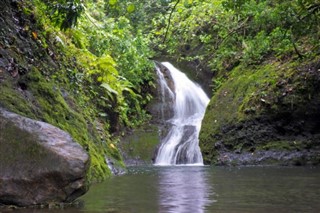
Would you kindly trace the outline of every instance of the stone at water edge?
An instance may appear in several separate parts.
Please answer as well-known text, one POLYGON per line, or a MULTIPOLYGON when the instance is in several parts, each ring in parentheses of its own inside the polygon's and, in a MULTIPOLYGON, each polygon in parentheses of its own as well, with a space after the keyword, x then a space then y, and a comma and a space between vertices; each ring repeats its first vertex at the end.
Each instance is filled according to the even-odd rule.
POLYGON ((89 157, 82 147, 73 140, 69 134, 47 123, 37 121, 12 113, 0 108, 0 204, 23 206, 64 202, 70 202, 82 195, 87 191, 86 173, 89 166, 89 157))

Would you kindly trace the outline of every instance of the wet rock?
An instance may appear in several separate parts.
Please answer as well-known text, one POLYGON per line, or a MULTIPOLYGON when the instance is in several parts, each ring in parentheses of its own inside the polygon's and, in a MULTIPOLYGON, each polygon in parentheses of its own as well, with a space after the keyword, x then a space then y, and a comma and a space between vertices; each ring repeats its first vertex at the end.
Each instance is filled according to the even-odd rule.
POLYGON ((172 97, 172 93, 174 93, 175 89, 173 80, 171 75, 168 69, 160 63, 159 62, 155 62, 160 71, 163 75, 165 81, 169 88, 169 90, 161 87, 161 80, 158 75, 157 78, 158 83, 155 91, 153 91, 154 100, 146 107, 152 116, 153 121, 151 122, 158 124, 161 128, 165 125, 166 121, 172 118, 174 114, 173 104, 174 102, 174 97, 172 97))
POLYGON ((50 203, 71 202, 83 194, 87 191, 86 174, 89 164, 89 157, 82 147, 73 140, 69 134, 47 123, 37 121, 12 113, 0 108, 0 204, 23 206, 38 205, 45 205, 50 203))
POLYGON ((114 176, 115 175, 122 175, 126 173, 126 170, 122 167, 118 166, 115 162, 115 161, 109 158, 104 159, 106 160, 106 165, 107 163, 108 167, 114 176))
POLYGON ((191 144, 190 141, 195 140, 196 140, 196 138, 192 138, 194 135, 195 130, 196 132, 196 128, 195 126, 187 125, 185 127, 184 125, 183 131, 184 133, 182 139, 181 139, 179 144, 176 148, 177 156, 177 161, 174 163, 179 164, 183 164, 187 162, 188 162, 188 152, 190 149, 191 144), (178 153, 177 150, 177 149, 179 149, 178 153))
POLYGON ((163 73, 164 77, 167 82, 168 85, 171 90, 171 91, 175 91, 175 87, 173 79, 170 73, 170 72, 167 67, 166 67, 160 63, 159 62, 155 62, 158 67, 159 67, 161 72, 163 73))

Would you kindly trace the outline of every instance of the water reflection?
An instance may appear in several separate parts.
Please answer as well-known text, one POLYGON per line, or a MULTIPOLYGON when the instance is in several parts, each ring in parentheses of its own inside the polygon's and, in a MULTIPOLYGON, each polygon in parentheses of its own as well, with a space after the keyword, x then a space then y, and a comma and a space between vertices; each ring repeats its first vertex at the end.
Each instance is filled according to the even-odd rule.
MULTIPOLYGON (((282 167, 278 168, 274 167, 200 167, 173 166, 169 167, 135 167, 129 168, 128 174, 122 176, 111 178, 102 183, 93 185, 87 194, 81 198, 84 202, 84 206, 79 208, 71 208, 63 209, 64 213, 158 213, 209 213, 213 212, 226 213, 262 213, 279 212, 283 213, 302 212, 314 213, 320 211, 319 194, 320 196, 320 167, 316 168, 296 167, 292 168, 282 167)), ((10 210, 10 212, 25 213, 59 213, 63 210, 44 209, 35 210, 31 209, 22 209, 20 210, 10 210)), ((6 212, 1 209, 0 212, 6 212)))
POLYGON ((200 166, 196 167, 175 166, 175 168, 169 167, 164 167, 159 170, 158 188, 159 192, 159 200, 160 212, 177 212, 182 213, 187 212, 200 213, 204 212, 206 206, 208 206, 216 201, 209 198, 214 194, 212 186, 208 182, 208 177, 207 170, 200 166))

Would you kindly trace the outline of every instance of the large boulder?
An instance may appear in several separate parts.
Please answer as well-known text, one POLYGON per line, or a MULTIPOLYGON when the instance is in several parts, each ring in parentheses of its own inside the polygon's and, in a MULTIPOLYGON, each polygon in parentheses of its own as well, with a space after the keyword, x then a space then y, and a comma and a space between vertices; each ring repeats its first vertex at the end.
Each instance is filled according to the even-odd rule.
POLYGON ((89 165, 89 157, 82 147, 73 140, 69 134, 47 123, 37 121, 12 113, 0 108, 0 205, 4 204, 21 206, 25 206, 63 202, 70 202, 83 194, 87 191, 86 173, 89 165))

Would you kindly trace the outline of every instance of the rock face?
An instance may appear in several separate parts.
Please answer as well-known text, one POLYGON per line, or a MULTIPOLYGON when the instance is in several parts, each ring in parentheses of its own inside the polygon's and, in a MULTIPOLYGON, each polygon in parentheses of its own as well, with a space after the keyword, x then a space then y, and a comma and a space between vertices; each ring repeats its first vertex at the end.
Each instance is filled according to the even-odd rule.
POLYGON ((86 176, 86 172, 89 166, 89 157, 79 144, 74 141, 69 134, 47 123, 37 121, 23 117, 0 108, 0 204, 7 204, 12 205, 25 206, 58 202, 68 202, 72 201, 87 191, 86 176))

